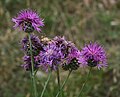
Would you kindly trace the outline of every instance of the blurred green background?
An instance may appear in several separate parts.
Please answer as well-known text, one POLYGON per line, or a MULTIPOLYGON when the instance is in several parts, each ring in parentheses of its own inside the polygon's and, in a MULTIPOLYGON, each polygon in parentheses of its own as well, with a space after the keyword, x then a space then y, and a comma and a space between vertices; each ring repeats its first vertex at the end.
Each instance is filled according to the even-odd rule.
MULTIPOLYGON (((42 29, 42 35, 48 36, 52 38, 56 35, 63 35, 69 40, 73 41, 77 46, 77 47, 82 48, 84 44, 90 41, 96 41, 103 45, 107 52, 108 63, 109 67, 105 69, 101 70, 94 69, 84 90, 85 95, 82 97, 120 97, 120 0, 30 0, 32 1, 26 0, 0 0, 0 97, 30 97, 30 82, 29 73, 23 70, 24 69, 19 66, 23 63, 22 59, 23 53, 20 49, 20 43, 19 45, 20 40, 25 34, 17 30, 14 30, 12 26, 14 25, 10 19, 15 16, 19 11, 26 8, 30 5, 30 8, 37 10, 40 14, 43 19, 44 17, 45 25, 42 29)), ((64 97, 76 97, 87 75, 88 69, 78 69, 77 71, 73 72, 67 84, 64 89, 64 97)), ((55 72, 54 72, 46 91, 44 97, 54 97, 57 91, 57 84, 55 72)), ((38 82, 37 82, 39 89, 40 94, 43 87, 48 74, 40 70, 37 75, 38 77, 38 82)), ((61 70, 61 80, 64 80, 68 72, 61 70)))

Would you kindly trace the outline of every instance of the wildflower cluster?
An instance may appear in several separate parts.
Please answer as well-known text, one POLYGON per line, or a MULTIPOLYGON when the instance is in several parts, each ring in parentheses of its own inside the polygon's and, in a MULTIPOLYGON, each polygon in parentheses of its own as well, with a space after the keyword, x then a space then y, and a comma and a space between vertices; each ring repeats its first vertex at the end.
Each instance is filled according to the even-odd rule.
MULTIPOLYGON (((104 50, 101 46, 96 43, 91 43, 85 46, 81 51, 71 42, 66 40, 65 37, 56 36, 56 37, 51 40, 47 41, 47 43, 45 46, 44 41, 40 40, 38 36, 31 34, 30 37, 31 37, 32 45, 32 51, 34 58, 34 63, 35 65, 36 63, 35 68, 42 66, 47 72, 49 68, 49 66, 52 70, 56 70, 59 64, 60 65, 61 65, 64 70, 76 70, 79 66, 82 67, 87 65, 91 67, 93 67, 97 66, 98 68, 105 67, 107 66, 106 57, 105 51, 104 50)), ((30 33, 28 32, 33 32, 33 30, 40 31, 42 30, 38 27, 44 26, 43 19, 41 19, 37 13, 29 9, 25 9, 27 10, 23 10, 18 13, 17 17, 13 18, 12 21, 16 23, 15 24, 14 28, 18 27, 25 32, 30 33)), ((30 56, 30 46, 28 36, 24 38, 23 38, 21 42, 22 48, 23 52, 24 50, 25 55, 23 58, 23 59, 25 63, 26 64, 22 65, 26 70, 30 69, 31 65, 29 61, 31 60, 29 56, 30 56)))
MULTIPOLYGON (((76 48, 74 44, 69 41, 65 40, 65 38, 63 37, 59 37, 61 36, 57 37, 57 36, 51 40, 47 41, 46 45, 45 43, 44 45, 44 41, 40 41, 43 39, 40 40, 37 36, 31 34, 32 48, 32 52, 34 57, 34 61, 35 67, 33 68, 37 68, 40 67, 46 71, 48 71, 50 67, 51 70, 56 70, 58 67, 58 65, 62 66, 64 70, 76 70, 79 66, 80 64, 78 63, 78 59, 80 55, 80 51, 76 48)), ((28 40, 28 37, 24 37, 26 38, 23 38, 21 42, 22 48, 23 52, 24 50, 25 56, 23 58, 25 64, 21 65, 27 70, 30 70, 31 64, 30 52, 30 48, 28 40)))
MULTIPOLYGON (((103 47, 102 47, 96 43, 91 43, 87 45, 80 51, 72 42, 65 40, 65 38, 63 37, 57 37, 57 36, 51 40, 47 41, 46 45, 45 43, 44 45, 44 41, 42 41, 36 36, 32 34, 31 33, 32 49, 32 50, 34 58, 34 63, 35 61, 36 65, 35 67, 41 67, 46 71, 48 71, 49 67, 53 70, 56 70, 59 64, 65 70, 75 70, 79 67, 83 67, 89 65, 87 66, 93 67, 97 66, 98 68, 99 69, 107 66, 106 55, 104 50, 103 47)), ((29 65, 25 64, 25 70, 26 68, 27 67, 31 67, 29 66, 30 64, 31 63, 27 61, 30 61, 30 48, 28 40, 28 37, 26 37, 21 40, 22 49, 24 51, 25 55, 23 58, 25 63, 28 63, 29 65)), ((24 65, 23 66, 24 68, 24 65)))
MULTIPOLYGON (((58 70, 59 67, 62 67, 64 71, 65 70, 71 71, 76 70, 80 67, 90 66, 91 67, 96 67, 99 69, 107 66, 107 62, 106 55, 105 51, 103 47, 96 43, 91 43, 84 46, 80 51, 75 45, 75 44, 70 41, 68 41, 64 38, 66 37, 57 36, 52 39, 50 39, 46 37, 40 37, 40 38, 32 33, 35 30, 39 32, 41 31, 41 29, 40 27, 44 26, 44 22, 43 21, 36 12, 29 9, 25 9, 27 10, 23 10, 18 13, 17 17, 13 18, 12 20, 15 24, 14 28, 15 28, 19 27, 21 31, 22 30, 28 34, 28 36, 27 36, 22 39, 20 43, 22 48, 22 50, 24 53, 25 54, 23 58, 24 63, 22 66, 24 69, 32 72, 33 75, 34 73, 34 71, 40 68, 46 71, 47 72, 50 70, 54 71, 58 70)), ((32 76, 33 80, 34 80, 34 75, 32 76)), ((35 86, 35 84, 33 81, 34 84, 35 86)), ((36 93, 34 94, 37 95, 36 93)), ((36 92, 36 90, 34 91, 36 92)))

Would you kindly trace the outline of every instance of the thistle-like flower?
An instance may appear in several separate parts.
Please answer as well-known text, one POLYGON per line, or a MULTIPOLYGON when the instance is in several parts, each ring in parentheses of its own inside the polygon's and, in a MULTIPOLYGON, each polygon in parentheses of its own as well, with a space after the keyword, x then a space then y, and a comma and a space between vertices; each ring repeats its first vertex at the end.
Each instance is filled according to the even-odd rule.
MULTIPOLYGON (((30 36, 32 44, 32 51, 34 56, 38 55, 41 49, 42 51, 43 49, 43 45, 40 40, 38 36, 31 34, 30 36)), ((24 37, 21 41, 22 49, 25 53, 26 55, 30 56, 30 48, 29 41, 28 37, 24 37)))
POLYGON ((81 66, 84 66, 89 65, 87 66, 93 67, 97 66, 98 68, 99 69, 103 67, 106 67, 107 66, 107 62, 105 50, 104 51, 103 47, 96 43, 91 43, 87 45, 81 50, 79 61, 81 64, 81 66))
POLYGON ((53 39, 53 40, 58 48, 60 48, 61 52, 62 55, 63 53, 62 59, 63 57, 63 59, 67 57, 68 53, 69 46, 71 43, 71 42, 66 40, 64 36, 63 37, 57 36, 53 39))
POLYGON ((43 69, 45 69, 46 72, 47 70, 48 72, 49 68, 53 70, 56 70, 61 61, 62 53, 61 55, 60 48, 58 48, 54 42, 50 42, 47 46, 46 44, 43 49, 45 50, 40 51, 39 56, 39 58, 37 55, 36 59, 37 63, 38 61, 40 65, 43 69))
POLYGON ((62 60, 61 64, 63 69, 66 70, 76 70, 79 66, 79 64, 78 59, 77 59, 80 53, 80 52, 71 41, 67 41, 64 37, 57 36, 53 39, 56 44, 57 47, 61 49, 60 50, 62 56, 61 59, 62 57, 61 61, 62 60))
POLYGON ((78 47, 77 49, 73 43, 71 43, 71 46, 69 43, 68 54, 66 58, 65 57, 65 62, 66 63, 62 64, 62 68, 65 70, 77 70, 78 69, 80 64, 78 60, 80 55, 80 50, 79 52, 78 47))
POLYGON ((41 31, 40 27, 43 26, 44 26, 43 19, 40 18, 38 14, 34 11, 29 9, 25 9, 25 10, 20 11, 17 16, 18 17, 12 18, 12 21, 15 23, 14 28, 15 28, 19 27, 21 31, 22 30, 25 32, 29 33, 34 31, 35 30, 39 32, 41 31))
MULTIPOLYGON (((30 71, 32 67, 31 62, 31 57, 26 55, 23 57, 24 64, 22 65, 21 65, 25 70, 30 71)), ((39 64, 35 61, 34 62, 34 69, 38 69, 39 68, 39 64)), ((34 59, 35 59, 35 58, 34 57, 34 59)))

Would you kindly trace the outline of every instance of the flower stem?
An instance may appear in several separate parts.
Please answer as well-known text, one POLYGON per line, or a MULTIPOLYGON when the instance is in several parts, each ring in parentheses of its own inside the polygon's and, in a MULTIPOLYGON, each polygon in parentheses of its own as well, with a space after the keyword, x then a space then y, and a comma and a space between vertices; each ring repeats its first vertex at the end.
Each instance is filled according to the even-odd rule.
POLYGON ((32 66, 31 73, 31 78, 33 87, 33 91, 34 97, 37 97, 37 92, 36 83, 34 69, 34 62, 32 50, 32 44, 30 34, 29 35, 30 50, 31 60, 31 66, 32 64, 31 68, 32 66))
POLYGON ((47 81, 46 80, 45 85, 42 92, 40 97, 43 97, 45 91, 49 81, 52 74, 52 71, 49 72, 51 73, 49 73, 47 81))
POLYGON ((60 91, 61 86, 60 85, 60 79, 59 68, 57 68, 57 78, 59 91, 60 91))
POLYGON ((57 95, 54 97, 58 97, 60 93, 64 87, 66 83, 67 82, 70 75, 72 71, 73 70, 70 70, 68 75, 64 82, 63 83, 60 89, 60 91, 58 91, 57 95))
POLYGON ((84 83, 83 84, 78 96, 76 97, 80 97, 85 86, 87 82, 92 69, 92 67, 90 67, 88 74, 84 83))

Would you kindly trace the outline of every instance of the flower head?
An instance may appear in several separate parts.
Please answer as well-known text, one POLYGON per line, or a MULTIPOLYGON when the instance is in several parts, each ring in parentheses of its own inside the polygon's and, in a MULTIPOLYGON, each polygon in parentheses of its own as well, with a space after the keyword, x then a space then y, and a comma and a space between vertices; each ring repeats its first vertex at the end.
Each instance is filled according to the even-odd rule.
POLYGON ((106 67, 107 66, 107 62, 105 50, 104 51, 103 47, 96 43, 91 43, 87 45, 82 49, 82 50, 80 54, 80 56, 79 61, 80 61, 82 66, 84 66, 89 65, 87 66, 93 67, 97 66, 98 68, 99 69, 103 67, 106 67))
POLYGON ((60 64, 61 60, 61 53, 59 48, 57 47, 56 46, 54 42, 50 42, 48 45, 44 46, 43 50, 44 49, 43 51, 40 51, 39 57, 36 57, 36 59, 43 68, 44 69, 47 71, 48 71, 48 67, 49 67, 53 70, 56 70, 58 65, 60 64))
MULTIPOLYGON (((24 64, 21 66, 26 70, 31 70, 32 68, 31 61, 31 57, 26 55, 23 57, 24 64)), ((35 60, 34 63, 34 69, 38 69, 39 65, 35 60)))
POLYGON ((63 55, 62 57, 63 59, 67 57, 68 53, 69 45, 70 47, 71 42, 66 40, 64 36, 63 37, 57 36, 53 39, 53 40, 58 48, 60 48, 61 52, 63 55))
POLYGON ((66 70, 76 70, 79 66, 78 59, 77 59, 80 53, 80 52, 71 41, 67 41, 64 37, 57 36, 53 39, 56 44, 57 47, 61 49, 60 50, 62 56, 62 60, 61 64, 63 69, 66 70))
POLYGON ((63 69, 66 70, 77 70, 80 64, 78 60, 79 56, 80 56, 80 52, 77 47, 73 44, 71 44, 73 43, 69 44, 68 53, 67 57, 65 58, 65 62, 66 63, 62 64, 63 69))
POLYGON ((42 30, 38 27, 44 26, 43 19, 40 18, 38 14, 34 11, 29 9, 25 9, 25 10, 20 11, 17 16, 18 17, 12 18, 13 23, 14 22, 15 23, 14 28, 17 28, 18 27, 22 30, 29 33, 34 31, 35 30, 39 32, 40 31, 42 30))
MULTIPOLYGON (((34 56, 38 55, 41 49, 42 51, 43 49, 43 47, 42 49, 43 45, 40 40, 38 36, 31 34, 30 37, 31 37, 32 45, 32 51, 34 56)), ((29 41, 28 37, 24 37, 21 41, 22 49, 27 55, 30 55, 30 48, 29 41)))

